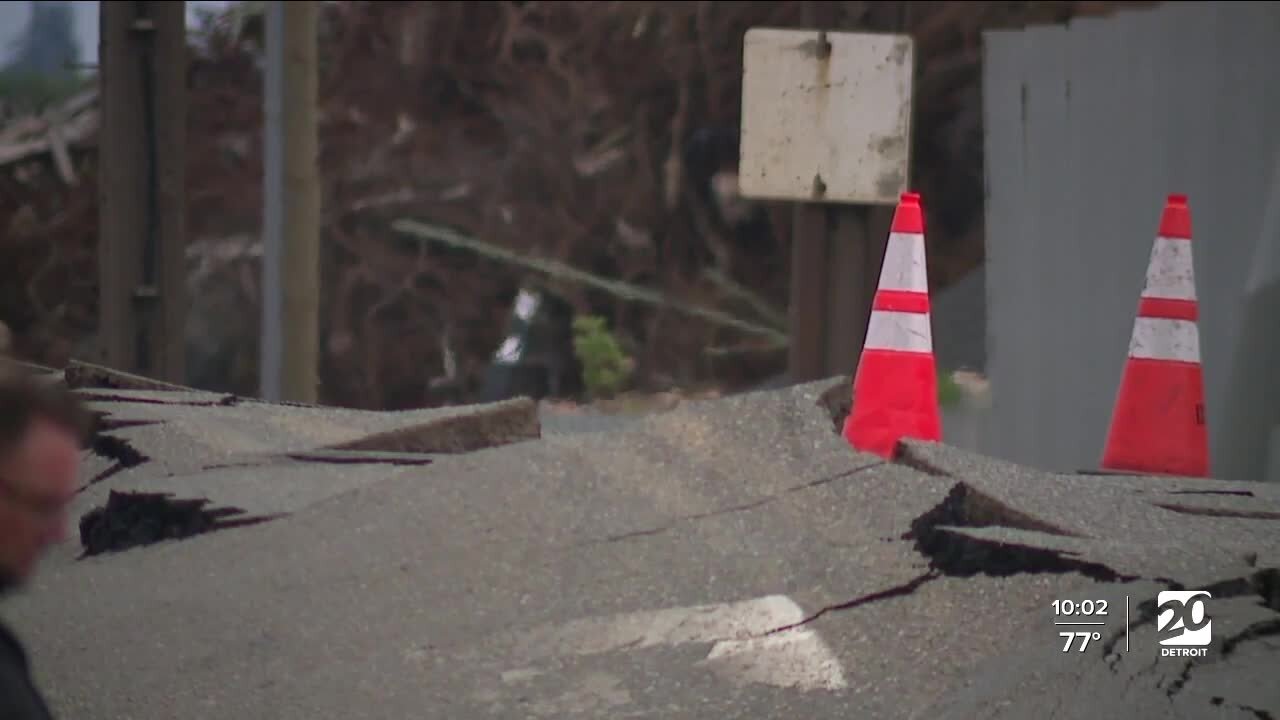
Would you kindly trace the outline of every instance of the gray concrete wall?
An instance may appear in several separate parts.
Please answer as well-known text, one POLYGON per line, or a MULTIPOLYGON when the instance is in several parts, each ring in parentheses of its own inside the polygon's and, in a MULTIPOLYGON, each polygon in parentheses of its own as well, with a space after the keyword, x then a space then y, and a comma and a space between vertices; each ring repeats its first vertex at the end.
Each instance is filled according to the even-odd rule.
POLYGON ((981 449, 992 454, 1052 470, 1095 468, 1099 462, 1160 212, 1167 193, 1187 193, 1190 200, 1213 473, 1232 478, 1241 466, 1222 461, 1235 450, 1226 419, 1226 399, 1251 263, 1263 238, 1263 219, 1280 145, 1280 3, 1170 3, 1162 7, 1057 26, 985 34, 984 111, 986 125, 988 362, 993 404, 981 449))
POLYGON ((990 409, 967 401, 959 406, 943 408, 942 413, 943 442, 953 446, 978 451, 987 444, 986 437, 989 431, 990 409))
POLYGON ((1230 451, 1221 458, 1222 474, 1232 477, 1262 476, 1271 481, 1280 481, 1280 369, 1280 229, 1280 153, 1277 152, 1261 236, 1253 256, 1238 317, 1240 328, 1233 354, 1224 407, 1226 436, 1230 442, 1230 451))

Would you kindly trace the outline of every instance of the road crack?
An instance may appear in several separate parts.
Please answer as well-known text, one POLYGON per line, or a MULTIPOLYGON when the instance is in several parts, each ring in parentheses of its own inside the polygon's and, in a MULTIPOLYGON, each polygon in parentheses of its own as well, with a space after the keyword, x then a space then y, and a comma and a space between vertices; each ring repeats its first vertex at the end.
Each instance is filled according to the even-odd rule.
POLYGON ((1250 706, 1236 703, 1226 703, 1225 698, 1218 696, 1214 696, 1210 701, 1213 706, 1225 706, 1253 714, 1257 720, 1275 720, 1274 716, 1268 711, 1250 706))
POLYGON ((769 636, 788 631, 808 624, 829 613, 852 609, 875 602, 910 595, 926 583, 941 577, 936 571, 930 571, 916 577, 905 583, 858 597, 843 603, 824 607, 800 621, 775 628, 766 632, 762 636, 769 636))
POLYGON ((115 461, 112 465, 99 473, 78 489, 78 493, 123 471, 140 465, 149 461, 150 457, 138 450, 127 440, 118 436, 97 432, 91 440, 90 448, 93 453, 105 459, 115 461))
POLYGON ((216 400, 178 400, 161 398, 143 397, 94 392, 96 393, 85 393, 86 400, 96 403, 135 404, 173 406, 184 407, 230 407, 240 404, 240 398, 234 395, 226 395, 216 400))
POLYGON ((885 465, 885 460, 822 477, 802 484, 786 488, 776 493, 742 504, 705 512, 681 516, 666 525, 607 536, 601 539, 591 540, 580 545, 586 546, 617 542, 662 534, 688 523, 731 514, 757 509, 792 494, 809 490, 827 485, 885 465))
POLYGON ((1280 512, 1243 510, 1219 508, 1209 508, 1169 503, 1151 503, 1156 507, 1177 513, 1210 517, 1226 517, 1247 519, 1280 520, 1280 512))
MULTIPOLYGON (((1280 612, 1280 569, 1266 568, 1247 576, 1233 578, 1210 584, 1198 589, 1206 591, 1215 599, 1239 598, 1257 594, 1265 607, 1280 612)), ((1264 621, 1250 626, 1239 634, 1223 641, 1222 656, 1226 657, 1233 651, 1236 644, 1255 637, 1275 634, 1280 631, 1280 618, 1273 621, 1264 621), (1249 635, 1249 633, 1261 631, 1261 635, 1249 635), (1278 627, 1268 627, 1274 624, 1278 627)), ((1155 622, 1158 616, 1156 600, 1147 600, 1138 604, 1135 610, 1136 617, 1128 623, 1128 632, 1155 622)), ((1110 655, 1125 633, 1117 633, 1103 645, 1103 656, 1110 655)), ((1162 583, 1169 590, 1188 590, 1183 584, 1166 578, 1152 578, 1154 582, 1162 583)))
POLYGON ((1180 692, 1189 679, 1194 663, 1193 661, 1187 661, 1184 665, 1178 676, 1169 685, 1166 691, 1166 696, 1171 699, 1180 692))
POLYGON ((1102 564, 1068 557, 1066 553, 1019 543, 975 538, 947 530, 951 528, 1003 527, 1073 538, 1071 533, 1013 509, 959 481, 940 504, 915 519, 901 539, 915 541, 917 551, 929 560, 931 568, 942 574, 954 577, 969 577, 979 574, 998 577, 1029 573, 1078 573, 1095 580, 1106 582, 1137 579, 1119 573, 1102 564))
POLYGON ((1280 618, 1252 623, 1239 633, 1224 639, 1221 650, 1221 658, 1228 658, 1240 644, 1261 638, 1280 635, 1280 618))

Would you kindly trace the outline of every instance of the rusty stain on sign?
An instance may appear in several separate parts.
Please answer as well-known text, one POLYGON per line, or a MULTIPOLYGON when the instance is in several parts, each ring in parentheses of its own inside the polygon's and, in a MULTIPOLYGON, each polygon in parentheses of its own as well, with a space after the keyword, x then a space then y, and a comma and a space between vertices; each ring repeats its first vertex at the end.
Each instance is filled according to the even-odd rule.
POLYGON ((888 56, 889 62, 900 67, 907 61, 910 56, 912 48, 911 42, 909 38, 901 38, 894 45, 888 56))
POLYGON ((826 190, 826 183, 822 180, 821 175, 815 175, 813 181, 813 195, 816 199, 825 196, 826 190))
POLYGON ((884 155, 891 155, 902 151, 903 146, 905 142, 905 138, 898 136, 893 136, 889 137, 881 137, 873 141, 872 146, 875 152, 884 155))
POLYGON ((838 203, 893 204, 907 188, 913 64, 911 38, 902 35, 839 33, 754 28, 745 34, 741 161, 742 193, 749 197, 838 203))
POLYGON ((893 169, 884 172, 877 180, 877 190, 884 195, 891 195, 899 192, 899 189, 905 186, 905 178, 903 172, 897 169, 893 169))
POLYGON ((817 37, 803 42, 796 46, 803 53, 809 54, 818 59, 825 59, 829 57, 831 53, 831 44, 825 31, 818 31, 817 37))

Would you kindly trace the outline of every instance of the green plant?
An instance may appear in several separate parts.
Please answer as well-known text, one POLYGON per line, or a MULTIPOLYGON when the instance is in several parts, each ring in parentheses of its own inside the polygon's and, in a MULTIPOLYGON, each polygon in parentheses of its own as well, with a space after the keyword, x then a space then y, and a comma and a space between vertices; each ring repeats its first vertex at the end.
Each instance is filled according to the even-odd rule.
POLYGON ((938 393, 938 399, 940 407, 947 408, 956 406, 962 401, 964 392, 960 385, 955 381, 950 373, 939 369, 937 385, 938 393))
POLYGON ((583 381, 588 395, 594 398, 608 398, 620 392, 629 379, 632 365, 631 360, 622 350, 616 338, 608 329, 604 318, 592 315, 574 317, 573 326, 575 355, 582 367, 583 381))

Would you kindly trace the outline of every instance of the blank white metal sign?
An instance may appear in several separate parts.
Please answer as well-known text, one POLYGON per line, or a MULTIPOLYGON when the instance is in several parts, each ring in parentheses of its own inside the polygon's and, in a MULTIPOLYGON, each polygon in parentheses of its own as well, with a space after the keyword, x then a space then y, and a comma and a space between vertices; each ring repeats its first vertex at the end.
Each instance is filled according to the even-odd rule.
POLYGON ((909 35, 840 33, 755 28, 745 33, 739 185, 743 196, 763 199, 868 204, 894 204, 907 189, 914 47, 909 35))

